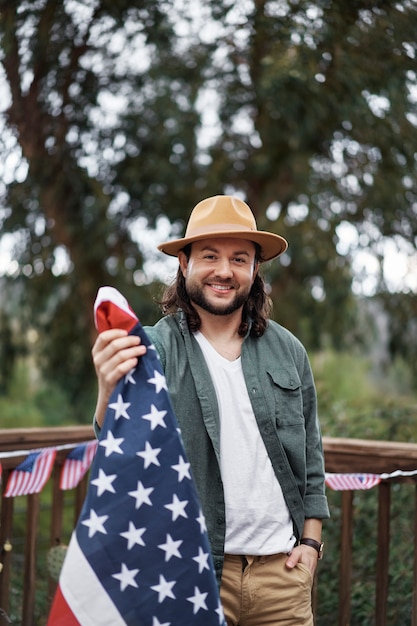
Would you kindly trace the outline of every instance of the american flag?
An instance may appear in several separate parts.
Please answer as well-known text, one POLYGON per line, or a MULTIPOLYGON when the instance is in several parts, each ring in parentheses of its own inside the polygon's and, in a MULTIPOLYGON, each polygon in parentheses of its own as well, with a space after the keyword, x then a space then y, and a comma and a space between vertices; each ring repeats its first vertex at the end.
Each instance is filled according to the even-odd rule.
POLYGON ((65 460, 61 471, 60 482, 60 488, 63 490, 67 490, 75 488, 79 483, 89 469, 95 454, 98 444, 97 439, 86 443, 80 444, 70 451, 65 460))
POLYGON ((67 552, 47 626, 120 626, 225 626, 209 545, 205 523, 168 393, 165 379, 157 354, 136 317, 120 293, 111 288, 101 288, 98 294, 95 307, 96 323, 100 332, 117 322, 118 328, 124 323, 147 347, 147 354, 139 360, 138 366, 119 382, 110 400, 91 472, 87 497, 67 552))
POLYGON ((348 473, 344 474, 332 473, 327 473, 325 479, 326 485, 332 489, 341 491, 346 490, 364 490, 369 489, 380 483, 381 478, 378 474, 364 473, 348 473))
POLYGON ((52 448, 47 448, 36 451, 30 452, 23 462, 20 463, 11 473, 9 477, 4 495, 6 497, 11 497, 34 494, 40 492, 50 477, 56 456, 56 449, 52 448))

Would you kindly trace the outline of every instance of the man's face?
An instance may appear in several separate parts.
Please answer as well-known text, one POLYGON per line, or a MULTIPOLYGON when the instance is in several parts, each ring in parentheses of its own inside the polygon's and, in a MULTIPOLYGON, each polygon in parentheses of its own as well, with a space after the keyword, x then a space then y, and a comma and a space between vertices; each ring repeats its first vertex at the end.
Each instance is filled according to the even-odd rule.
POLYGON ((247 299, 258 270, 258 263, 255 259, 255 246, 251 241, 229 238, 217 238, 194 242, 191 247, 191 254, 188 260, 183 252, 178 255, 181 269, 185 278, 187 292, 192 302, 199 307, 208 312, 217 315, 228 315, 241 308, 247 299))

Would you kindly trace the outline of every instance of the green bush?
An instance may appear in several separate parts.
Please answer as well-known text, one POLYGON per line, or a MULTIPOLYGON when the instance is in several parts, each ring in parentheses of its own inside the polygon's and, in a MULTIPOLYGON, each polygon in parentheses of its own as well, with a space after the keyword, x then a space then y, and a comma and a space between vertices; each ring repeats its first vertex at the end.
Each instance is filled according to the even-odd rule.
POLYGON ((377 375, 370 360, 361 355, 328 351, 315 354, 311 358, 317 389, 320 421, 323 435, 329 436, 391 441, 412 442, 417 440, 417 422, 415 418, 417 407, 417 396, 411 392, 411 386, 406 382, 410 374, 404 363, 396 362, 383 374, 377 375))
POLYGON ((93 412, 93 402, 86 406, 84 415, 76 414, 70 405, 66 393, 58 385, 46 384, 36 378, 27 363, 19 363, 13 374, 7 395, 0 395, 0 428, 26 428, 48 426, 73 425, 78 423, 90 423, 93 412))
MULTIPOLYGON (((323 434, 329 436, 405 442, 413 442, 417 440, 416 397, 411 392, 411 378, 409 370, 402 362, 397 361, 382 374, 376 373, 370 360, 360 355, 329 352, 312 355, 312 363, 317 387, 320 417, 323 434)), ((388 617, 389 626, 402 626, 411 622, 413 579, 413 545, 415 508, 415 484, 411 482, 406 484, 391 484, 391 523, 394 530, 390 543, 388 617)), ((375 624, 375 600, 376 578, 378 488, 365 491, 355 491, 354 498, 351 615, 350 626, 369 626, 375 624)), ((338 623, 338 611, 342 493, 326 489, 332 518, 324 523, 325 559, 320 563, 317 593, 317 626, 333 626, 338 623)))

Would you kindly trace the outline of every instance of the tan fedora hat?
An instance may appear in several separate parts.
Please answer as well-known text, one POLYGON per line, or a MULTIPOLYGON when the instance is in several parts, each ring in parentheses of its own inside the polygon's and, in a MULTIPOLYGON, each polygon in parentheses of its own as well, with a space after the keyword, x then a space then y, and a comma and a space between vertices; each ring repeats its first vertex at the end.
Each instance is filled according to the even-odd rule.
POLYGON ((172 240, 158 245, 158 249, 169 255, 176 256, 186 245, 199 240, 223 237, 249 240, 258 244, 261 248, 261 261, 268 261, 280 255, 287 249, 288 243, 284 238, 276 234, 264 231, 258 231, 255 218, 249 206, 237 197, 225 195, 217 195, 203 200, 195 206, 190 216, 184 237, 180 239, 172 240))

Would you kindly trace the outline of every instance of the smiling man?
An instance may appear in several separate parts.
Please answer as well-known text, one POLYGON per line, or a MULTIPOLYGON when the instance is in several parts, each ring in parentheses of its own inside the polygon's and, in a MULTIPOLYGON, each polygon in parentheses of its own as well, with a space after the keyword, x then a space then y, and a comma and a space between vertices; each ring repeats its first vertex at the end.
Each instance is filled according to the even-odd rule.
MULTIPOLYGON (((287 249, 287 242, 277 234, 257 230, 255 219, 248 205, 236 197, 220 195, 203 200, 192 210, 184 238, 160 244, 159 250, 178 257, 179 267, 175 281, 166 289, 161 304, 164 315, 156 326, 144 328, 159 353, 205 516, 224 610, 228 626, 313 626, 311 588, 318 559, 322 556, 321 528, 323 519, 329 516, 324 487, 324 464, 320 429, 317 416, 315 387, 306 351, 297 338, 270 318, 271 305, 259 270, 262 263, 277 257, 287 249)), ((118 380, 132 369, 145 351, 138 338, 114 328, 99 335, 92 350, 99 386, 95 420, 100 428, 111 393, 118 380)))

